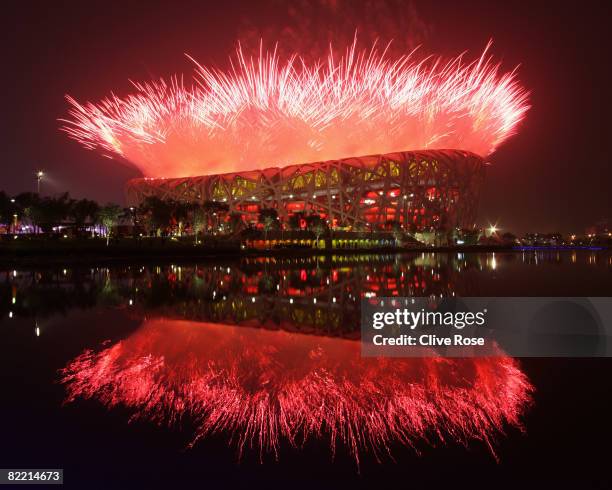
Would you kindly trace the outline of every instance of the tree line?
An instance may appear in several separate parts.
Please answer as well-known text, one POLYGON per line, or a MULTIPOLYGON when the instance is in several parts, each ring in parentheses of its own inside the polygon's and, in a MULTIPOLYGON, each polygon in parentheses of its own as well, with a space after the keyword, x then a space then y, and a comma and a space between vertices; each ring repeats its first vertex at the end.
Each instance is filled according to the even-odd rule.
MULTIPOLYGON (((333 225, 316 213, 297 212, 292 214, 283 222, 279 219, 278 210, 271 208, 260 208, 255 222, 246 223, 241 213, 232 211, 227 203, 209 200, 200 203, 186 202, 150 196, 134 207, 122 207, 113 203, 102 205, 90 199, 74 199, 67 193, 54 196, 41 196, 36 193, 27 192, 11 197, 0 190, 0 224, 4 224, 6 233, 17 232, 19 226, 28 225, 27 232, 50 234, 68 229, 74 236, 104 235, 108 243, 113 235, 132 233, 134 237, 147 236, 166 237, 171 236, 178 237, 191 236, 197 245, 203 236, 218 235, 234 235, 241 232, 245 237, 262 237, 267 241, 270 231, 281 231, 306 230, 313 234, 317 243, 333 229, 343 229, 343 224, 335 221, 333 225)), ((404 226, 398 221, 388 220, 380 229, 391 232, 398 244, 416 232, 416 226, 412 223, 404 226)), ((350 228, 353 232, 373 232, 375 226, 357 222, 350 228)))
MULTIPOLYGON (((45 233, 49 233, 59 226, 72 228, 76 234, 85 233, 86 229, 98 226, 111 230, 120 224, 130 225, 141 228, 146 234, 159 236, 171 234, 181 235, 187 228, 193 233, 209 231, 214 227, 218 228, 221 224, 221 214, 230 210, 226 204, 210 201, 199 204, 165 200, 155 197, 148 197, 137 207, 122 207, 113 203, 102 205, 90 199, 73 199, 67 192, 56 196, 41 196, 37 193, 25 192, 12 197, 0 190, 0 222, 9 229, 17 223, 29 225, 35 230, 45 233)), ((240 221, 240 215, 230 215, 230 223, 240 221)))
POLYGON ((108 241, 120 224, 132 227, 133 232, 148 236, 177 236, 192 235, 196 244, 203 234, 233 234, 243 231, 263 231, 265 239, 270 231, 286 229, 293 230, 307 229, 316 235, 317 240, 329 230, 329 224, 317 214, 294 213, 283 227, 276 209, 261 209, 257 218, 257 224, 248 224, 244 222, 241 213, 231 211, 226 203, 214 201, 205 201, 201 203, 183 202, 151 196, 144 199, 137 207, 122 207, 113 203, 102 205, 90 199, 74 199, 67 192, 56 196, 41 196, 37 193, 27 192, 11 197, 0 190, 0 224, 4 224, 7 233, 16 232, 16 226, 30 226, 28 232, 51 234, 59 228, 70 228, 75 235, 84 236, 95 233, 95 227, 102 227, 108 241))

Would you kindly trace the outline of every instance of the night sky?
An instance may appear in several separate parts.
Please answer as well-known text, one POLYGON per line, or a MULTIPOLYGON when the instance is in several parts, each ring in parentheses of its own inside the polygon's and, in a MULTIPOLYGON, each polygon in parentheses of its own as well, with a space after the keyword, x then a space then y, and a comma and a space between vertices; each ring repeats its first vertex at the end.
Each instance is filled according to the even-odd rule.
POLYGON ((68 191, 74 196, 123 203, 123 183, 139 173, 125 164, 104 158, 81 147, 60 131, 57 119, 66 116, 68 106, 63 96, 68 93, 80 101, 96 101, 112 92, 123 96, 131 91, 129 80, 146 80, 179 73, 191 75, 192 65, 183 54, 188 53, 201 63, 224 67, 239 38, 250 44, 261 37, 270 44, 278 39, 286 50, 316 51, 329 40, 345 43, 356 28, 365 43, 378 36, 383 42, 395 38, 394 49, 402 50, 421 43, 423 52, 452 56, 468 50, 471 58, 478 56, 490 38, 494 40, 492 54, 509 70, 520 64, 519 80, 531 93, 532 108, 516 134, 493 155, 480 210, 481 223, 498 222, 503 229, 518 232, 584 231, 585 227, 612 216, 610 149, 611 69, 608 41, 611 9, 605 2, 580 2, 566 7, 554 2, 399 2, 300 1, 291 3, 278 1, 118 2, 4 2, 2 8, 2 114, 0 188, 12 194, 35 189, 34 170, 44 168, 48 175, 43 190, 46 194, 68 191))

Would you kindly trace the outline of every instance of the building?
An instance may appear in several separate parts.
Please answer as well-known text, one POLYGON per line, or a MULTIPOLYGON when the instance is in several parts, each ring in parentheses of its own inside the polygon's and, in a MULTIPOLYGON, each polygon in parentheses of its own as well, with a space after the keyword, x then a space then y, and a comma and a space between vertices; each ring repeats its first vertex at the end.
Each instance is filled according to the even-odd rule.
POLYGON ((485 164, 482 158, 470 152, 457 150, 430 150, 401 152, 295 165, 236 173, 167 179, 141 178, 128 181, 126 192, 130 205, 137 205, 148 196, 185 202, 203 202, 212 201, 226 203, 230 213, 239 213, 246 224, 256 224, 261 208, 275 208, 282 223, 287 223, 291 216, 300 213, 307 215, 315 214, 326 220, 330 228, 348 231, 386 230, 397 228, 413 233, 444 232, 457 228, 474 229, 480 191, 485 175, 485 164))

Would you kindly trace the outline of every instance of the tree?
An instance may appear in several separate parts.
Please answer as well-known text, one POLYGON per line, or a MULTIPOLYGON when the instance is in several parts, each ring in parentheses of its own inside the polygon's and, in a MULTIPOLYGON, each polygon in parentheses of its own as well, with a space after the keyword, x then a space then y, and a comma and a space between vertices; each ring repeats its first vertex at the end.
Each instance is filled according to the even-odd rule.
POLYGON ((267 235, 269 231, 278 227, 278 213, 276 209, 270 208, 264 208, 260 210, 259 215, 258 221, 263 225, 264 235, 264 240, 267 241, 267 235))
POLYGON ((144 229, 145 233, 149 236, 153 233, 154 229, 154 225, 152 219, 151 214, 143 201, 134 209, 133 216, 134 214, 134 222, 139 224, 144 229))
POLYGON ((161 230, 167 228, 170 224, 172 216, 172 209, 168 202, 161 199, 155 196, 150 196, 145 198, 140 207, 140 211, 147 216, 147 220, 155 231, 159 237, 161 234, 161 230))
POLYGON ((86 199, 72 200, 69 211, 69 215, 73 218, 76 230, 80 232, 88 219, 93 223, 97 221, 100 208, 99 204, 94 201, 86 199))
POLYGON ((216 206, 216 202, 214 201, 209 200, 205 200, 202 205, 202 206, 204 213, 206 222, 205 227, 205 232, 208 232, 210 226, 212 214, 215 212, 216 206))
POLYGON ((131 206, 124 209, 123 218, 131 223, 132 227, 132 237, 136 239, 138 226, 140 222, 139 217, 138 208, 131 206))
POLYGON ((207 216, 205 211, 202 206, 198 204, 194 204, 192 208, 192 227, 194 232, 195 240, 195 244, 198 245, 198 233, 206 229, 207 221, 207 216))
POLYGON ((229 204, 216 201, 206 200, 203 204, 203 208, 207 217, 207 229, 211 223, 215 230, 219 228, 220 216, 223 213, 229 211, 229 204))
POLYGON ((101 208, 99 212, 99 217, 100 223, 107 229, 106 238, 107 238, 106 243, 107 247, 109 245, 111 233, 113 228, 118 224, 120 218, 123 214, 123 209, 119 206, 115 204, 109 203, 101 208))
POLYGON ((395 242, 395 246, 400 246, 403 238, 404 234, 400 221, 389 220, 386 224, 388 229, 392 232, 395 242))
POLYGON ((517 240, 517 236, 510 232, 505 232, 502 236, 502 240, 507 243, 511 244, 515 244, 517 240))
POLYGON ((303 212, 296 212, 289 217, 288 221, 288 225, 289 229, 294 230, 300 230, 301 228, 301 223, 305 218, 305 216, 303 212))
POLYGON ((13 218, 14 210, 14 206, 11 202, 10 198, 2 191, 0 191, 0 223, 6 224, 7 233, 13 218))
POLYGON ((316 238, 316 245, 319 249, 319 244, 320 236, 327 232, 328 228, 327 224, 319 215, 315 214, 307 217, 306 220, 308 230, 314 233, 316 238))
POLYGON ((222 203, 217 203, 216 214, 216 224, 217 228, 220 228, 221 216, 229 212, 229 205, 226 203, 220 202, 222 203))
POLYGON ((40 198, 38 194, 30 192, 26 192, 20 194, 15 197, 15 204, 18 213, 20 213, 22 217, 27 219, 33 227, 39 224, 35 221, 36 217, 36 212, 32 212, 33 208, 39 205, 40 201, 40 198))
POLYGON ((35 194, 26 210, 26 214, 31 220, 34 223, 45 232, 50 232, 55 225, 59 225, 67 218, 70 212, 71 201, 67 192, 56 197, 46 197, 42 199, 35 194))
POLYGON ((170 220, 172 224, 176 223, 177 229, 177 235, 181 237, 184 228, 184 224, 188 217, 194 206, 193 204, 174 200, 166 201, 170 209, 170 220))
POLYGON ((236 212, 232 212, 229 216, 228 226, 232 234, 236 234, 244 228, 244 224, 241 213, 236 212))

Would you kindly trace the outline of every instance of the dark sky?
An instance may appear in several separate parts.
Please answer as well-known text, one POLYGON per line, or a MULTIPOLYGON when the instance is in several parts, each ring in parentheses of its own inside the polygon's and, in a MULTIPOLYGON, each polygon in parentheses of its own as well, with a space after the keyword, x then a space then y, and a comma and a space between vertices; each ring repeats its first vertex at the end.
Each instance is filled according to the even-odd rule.
POLYGON ((281 42, 301 42, 300 51, 326 38, 344 43, 347 32, 360 29, 366 41, 379 35, 383 41, 396 37, 396 48, 423 42, 424 52, 452 56, 466 50, 476 57, 491 38, 495 41, 492 52, 508 70, 520 64, 519 79, 531 92, 532 108, 517 134, 490 157, 491 166, 481 204, 481 223, 497 221, 502 228, 522 233, 529 231, 583 231, 586 226, 612 215, 612 167, 610 163, 611 66, 608 40, 612 10, 605 2, 573 2, 564 7, 557 2, 411 2, 391 1, 383 7, 375 1, 318 0, 314 2, 248 1, 185 1, 147 2, 107 0, 103 2, 4 2, 2 6, 2 112, 0 187, 10 193, 35 189, 34 170, 44 168, 49 176, 43 191, 53 193, 69 190, 73 196, 123 202, 124 181, 138 175, 137 171, 84 149, 60 132, 57 119, 66 115, 67 105, 63 96, 68 93, 80 101, 100 99, 112 91, 121 96, 131 91, 128 79, 143 80, 180 73, 191 74, 192 66, 183 54, 188 53, 202 63, 224 66, 238 39, 273 38, 278 30, 281 42))

